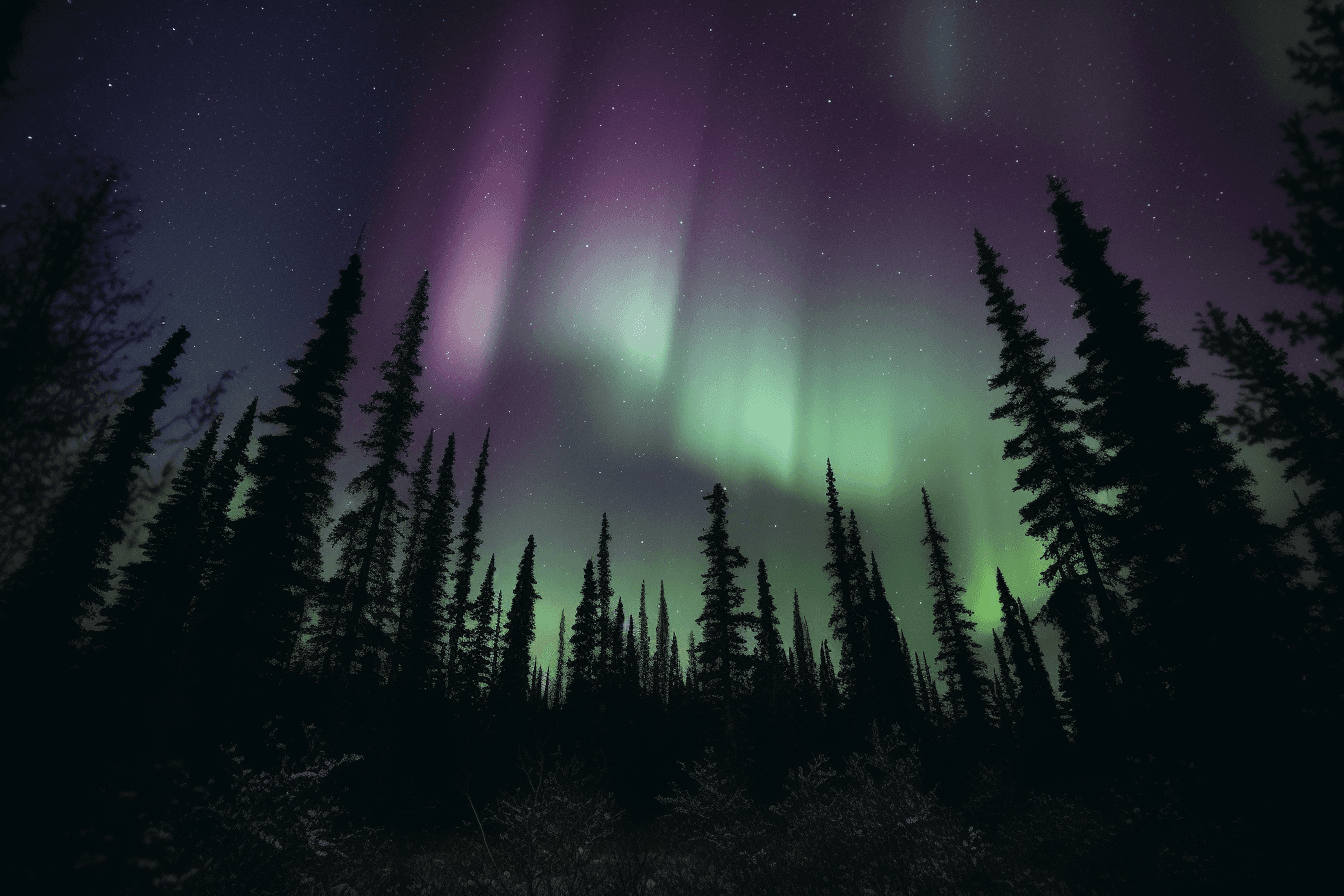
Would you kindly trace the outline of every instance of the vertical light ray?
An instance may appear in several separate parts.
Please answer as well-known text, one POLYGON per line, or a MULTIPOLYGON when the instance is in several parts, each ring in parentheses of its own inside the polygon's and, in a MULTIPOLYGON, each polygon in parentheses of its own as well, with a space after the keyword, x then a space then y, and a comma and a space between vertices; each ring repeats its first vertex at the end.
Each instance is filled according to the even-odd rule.
POLYGON ((717 302, 703 304, 691 323, 684 378, 679 393, 677 439, 693 456, 728 476, 768 475, 781 484, 790 481, 795 466, 799 371, 796 321, 779 299, 726 296, 717 302))
POLYGON ((433 266, 444 272, 431 320, 430 355, 446 361, 446 370, 456 379, 474 382, 481 377, 495 348, 526 207, 533 182, 558 53, 558 41, 545 35, 544 16, 525 17, 499 60, 500 70, 484 107, 479 133, 467 157, 458 208, 436 250, 433 266))

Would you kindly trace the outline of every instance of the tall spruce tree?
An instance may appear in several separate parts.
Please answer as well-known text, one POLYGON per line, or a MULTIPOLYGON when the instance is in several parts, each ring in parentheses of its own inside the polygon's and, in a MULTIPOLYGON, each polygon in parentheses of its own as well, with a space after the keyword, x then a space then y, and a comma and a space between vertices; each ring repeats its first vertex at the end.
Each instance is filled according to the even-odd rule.
POLYGON ((951 705, 952 720, 962 727, 967 737, 972 739, 981 735, 986 728, 989 685, 986 675, 987 670, 971 636, 975 625, 962 598, 965 590, 956 579, 945 547, 947 540, 938 527, 933 515, 927 490, 921 488, 926 526, 926 533, 921 543, 927 546, 930 554, 928 587, 934 594, 934 632, 940 644, 937 659, 941 667, 938 675, 948 684, 948 701, 951 705))
POLYGON ((296 649, 304 610, 326 589, 322 576, 322 535, 332 503, 333 463, 343 450, 339 442, 346 379, 353 366, 354 319, 360 312, 364 295, 360 255, 353 254, 328 300, 325 314, 317 320, 318 334, 306 343, 303 357, 287 361, 294 379, 280 388, 289 401, 260 417, 275 429, 261 437, 242 517, 234 522, 228 551, 205 597, 197 627, 196 670, 227 690, 245 689, 280 667, 288 667, 296 649))
POLYGON ((665 594, 664 584, 660 580, 660 593, 657 620, 655 630, 655 644, 652 665, 652 689, 656 699, 661 704, 667 704, 669 681, 671 675, 670 656, 670 623, 665 594))
POLYGON ((753 687, 758 701, 773 706, 779 699, 783 689, 785 657, 783 643, 779 630, 779 624, 764 559, 759 559, 757 575, 757 635, 754 661, 752 665, 753 687))
POLYGON ((571 633, 569 665, 570 691, 571 702, 586 708, 588 699, 593 695, 598 671, 597 665, 601 627, 593 561, 589 559, 584 568, 580 600, 576 610, 571 633))
POLYGON ((410 492, 411 498, 404 539, 405 548, 395 587, 397 614, 396 629, 392 639, 393 648, 389 676, 392 681, 399 680, 410 605, 408 599, 411 583, 415 577, 415 567, 420 558, 419 546, 424 536, 427 519, 433 500, 431 476, 432 472, 434 432, 432 428, 423 447, 415 469, 411 476, 410 492))
POLYGON ((208 557, 207 516, 204 505, 222 418, 216 416, 199 442, 187 452, 181 468, 172 479, 171 490, 147 526, 142 559, 127 565, 123 570, 116 602, 104 609, 105 625, 101 640, 110 655, 113 667, 137 680, 129 685, 143 691, 155 687, 145 674, 164 682, 183 646, 185 628, 191 601, 198 589, 208 557))
POLYGON ((828 458, 826 478, 827 511, 826 516, 827 535, 826 542, 828 561, 823 567, 831 581, 830 592, 833 602, 830 625, 840 649, 840 664, 839 683, 846 693, 855 693, 857 689, 856 655, 862 630, 858 610, 855 605, 855 596, 852 578, 853 566, 851 562, 845 516, 839 501, 834 473, 828 458))
POLYGON ((919 709, 908 649, 886 593, 884 584, 875 554, 870 554, 870 597, 867 625, 873 660, 872 674, 875 682, 877 718, 883 721, 895 721, 907 731, 918 733, 922 727, 922 717, 919 709))
POLYGON ((800 703, 805 720, 810 720, 821 708, 821 703, 815 655, 809 629, 800 612, 798 593, 795 588, 793 598, 793 650, 795 657, 795 672, 800 703))
POLYGON ((750 661, 746 652, 744 631, 754 628, 755 616, 740 609, 744 599, 744 589, 736 582, 736 570, 747 566, 747 560, 738 547, 731 544, 727 526, 728 495, 721 483, 716 483, 710 494, 704 497, 711 522, 697 539, 705 545, 701 553, 706 559, 707 569, 702 575, 704 607, 697 619, 703 634, 696 654, 703 679, 703 691, 723 727, 726 743, 731 749, 735 736, 735 719, 739 711, 750 661))
MULTIPOLYGON (((1106 258, 1110 230, 1089 227, 1081 203, 1071 198, 1062 180, 1049 179, 1061 263, 1069 272, 1062 282, 1078 294, 1073 316, 1087 320, 1089 330, 1076 350, 1086 366, 1070 380, 1084 406, 1082 430, 1097 441, 1103 454, 1091 480, 1093 489, 1115 491, 1114 531, 1118 562, 1127 568, 1125 581, 1142 633, 1146 668, 1157 670, 1164 687, 1148 689, 1152 700, 1163 704, 1170 693, 1182 712, 1166 716, 1183 737, 1225 744, 1231 720, 1265 709, 1264 677, 1248 670, 1244 658, 1276 648, 1270 637, 1280 626, 1266 623, 1265 610, 1284 606, 1291 567, 1282 546, 1282 533, 1265 521, 1251 490, 1252 477, 1229 443, 1220 438, 1213 415, 1214 395, 1207 386, 1180 381, 1176 373, 1187 364, 1187 352, 1160 338, 1148 318, 1142 283, 1114 271, 1106 258)), ((1069 662, 1076 684, 1083 669, 1069 662)))
POLYGON ((457 686, 454 695, 466 703, 477 703, 485 694, 489 682, 490 662, 490 644, 493 632, 493 623, 495 603, 495 589, 494 582, 496 570, 495 556, 491 554, 477 597, 471 603, 468 614, 470 624, 458 641, 457 686))
POLYGON ((397 607, 393 587, 393 568, 407 508, 396 487, 409 473, 405 459, 413 434, 412 425, 424 406, 418 395, 418 379, 423 372, 420 359, 428 313, 428 270, 420 278, 405 317, 397 327, 397 340, 391 355, 380 367, 384 385, 360 409, 372 417, 371 429, 357 444, 370 458, 372 463, 353 479, 346 490, 363 501, 340 517, 332 533, 332 542, 340 548, 338 568, 344 588, 335 593, 339 601, 335 606, 319 601, 320 629, 326 644, 315 638, 315 646, 337 657, 336 674, 345 678, 357 658, 374 663, 391 648, 387 635, 397 607))
POLYGON ((638 614, 638 647, 640 691, 646 694, 650 688, 650 645, 647 610, 645 582, 641 581, 640 600, 638 614))
MULTIPOLYGON (((1109 583, 1115 570, 1103 571, 1106 524, 1105 512, 1088 488, 1099 460, 1085 441, 1067 390, 1050 384, 1057 362, 1045 354, 1047 341, 1027 326, 1025 307, 1014 300, 1013 290, 1004 284, 1005 267, 978 229, 974 235, 979 261, 977 273, 988 294, 989 322, 998 330, 1002 340, 999 372, 988 382, 991 389, 1006 389, 1008 399, 991 413, 991 419, 1010 419, 1021 432, 1005 443, 1003 459, 1028 461, 1017 473, 1015 489, 1035 495, 1019 512, 1030 536, 1043 542, 1046 565, 1041 582, 1050 586, 1066 575, 1086 580, 1089 590, 1065 589, 1057 593, 1092 599, 1118 665, 1128 669, 1127 679, 1135 677, 1129 615, 1109 583)), ((1059 616, 1078 616, 1082 612, 1071 608, 1059 616)))
POLYGON ((612 655, 618 645, 614 644, 614 631, 612 623, 612 600, 614 593, 611 577, 610 546, 611 537, 607 515, 603 513, 598 544, 596 571, 596 594, 600 636, 597 661, 600 680, 608 674, 612 655))
POLYGON ((457 540, 457 564, 452 573, 453 591, 448 607, 448 636, 445 668, 450 694, 461 686, 460 675, 462 640, 467 630, 467 623, 471 602, 471 582, 476 562, 480 559, 480 553, 483 504, 486 482, 486 469, 488 465, 489 429, 487 429, 476 468, 470 503, 462 521, 462 528, 457 540))
POLYGON ((566 620, 564 611, 562 609, 559 620, 555 673, 553 693, 553 707, 559 709, 565 704, 565 692, 566 640, 565 636, 566 620))
POLYGON ((521 558, 504 636, 504 645, 498 684, 499 698, 497 702, 502 706, 521 703, 532 642, 535 634, 535 602, 538 598, 534 568, 536 543, 530 534, 521 558))
POLYGON ((39 536, 21 568, 6 582, 0 604, 3 608, 0 660, 8 668, 7 687, 16 697, 51 691, 76 663, 82 618, 91 610, 100 608, 111 580, 109 565, 112 548, 123 539, 123 524, 138 471, 146 468, 156 430, 153 415, 164 406, 168 391, 180 381, 172 374, 190 333, 181 326, 142 369, 141 386, 127 400, 110 425, 105 425, 79 462, 64 493, 55 506, 46 531, 39 536))
POLYGON ((197 593, 207 590, 218 572, 219 561, 227 554, 227 546, 231 531, 228 514, 244 476, 251 467, 249 451, 257 414, 258 399, 254 397, 228 437, 218 458, 211 466, 201 510, 203 526, 201 537, 206 544, 206 569, 201 582, 197 583, 197 593))
POLYGON ((1063 736, 1050 679, 1029 619, 1020 602, 1011 593, 1001 571, 996 568, 996 584, 1003 622, 1005 647, 999 645, 996 633, 996 654, 1006 654, 1013 671, 1011 676, 1004 672, 1004 681, 1015 679, 1017 686, 1013 701, 1019 722, 1017 731, 1025 753, 1047 753, 1054 756, 1063 745, 1063 736))
POLYGON ((448 626, 445 603, 445 596, 452 553, 454 516, 458 503, 454 484, 455 434, 450 434, 436 474, 434 492, 419 532, 413 540, 414 552, 408 554, 404 562, 410 566, 401 599, 404 624, 396 645, 396 680, 407 690, 422 691, 441 685, 445 667, 444 640, 448 626))

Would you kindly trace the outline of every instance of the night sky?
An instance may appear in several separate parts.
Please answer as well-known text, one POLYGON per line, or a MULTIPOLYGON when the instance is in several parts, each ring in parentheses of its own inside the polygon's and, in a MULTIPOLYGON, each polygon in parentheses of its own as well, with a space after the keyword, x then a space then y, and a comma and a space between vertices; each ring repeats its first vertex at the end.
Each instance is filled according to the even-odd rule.
MULTIPOLYGON (((271 408, 365 224, 364 285, 338 490, 367 462, 352 444, 368 425, 356 408, 381 383, 377 373, 422 270, 430 270, 431 317, 413 462, 429 429, 458 434, 458 489, 464 504, 485 427, 492 429, 482 559, 496 553, 507 596, 528 534, 538 538, 538 657, 552 659, 559 611, 573 619, 584 562, 595 553, 601 513, 610 515, 615 590, 633 610, 645 579, 653 616, 662 579, 683 648, 700 606, 705 496, 718 480, 730 491, 729 530, 752 564, 740 577, 753 607, 755 559, 765 558, 784 621, 796 587, 816 641, 829 636, 823 524, 825 459, 832 459, 843 505, 855 508, 912 647, 934 653, 918 492, 927 486, 983 638, 997 621, 995 566, 1030 607, 1040 605, 1040 546, 1026 537, 1002 444, 1015 429, 987 417, 1003 396, 987 392, 999 349, 975 274, 974 227, 1000 251, 1012 286, 1068 375, 1078 338, 1046 208, 1046 175, 1065 176, 1094 224, 1113 227, 1110 257, 1118 270, 1144 280, 1161 335, 1192 347, 1190 377, 1219 385, 1191 330, 1206 300, 1255 318, 1270 307, 1300 307, 1305 294, 1272 284, 1250 229, 1290 220, 1274 176, 1288 161, 1277 123, 1303 101, 1282 49, 1304 35, 1305 19, 1293 0, 882 2, 517 2, 509 3, 187 2, 49 0, 30 20, 11 98, 0 111, 0 169, 13 196, 82 152, 123 161, 144 227, 128 260, 131 280, 149 279, 168 332, 180 322, 191 329, 179 397, 201 389, 224 368, 242 369, 224 405, 229 428, 255 394, 271 408)), ((1249 455, 1272 517, 1283 518, 1288 491, 1262 455, 1249 455)))

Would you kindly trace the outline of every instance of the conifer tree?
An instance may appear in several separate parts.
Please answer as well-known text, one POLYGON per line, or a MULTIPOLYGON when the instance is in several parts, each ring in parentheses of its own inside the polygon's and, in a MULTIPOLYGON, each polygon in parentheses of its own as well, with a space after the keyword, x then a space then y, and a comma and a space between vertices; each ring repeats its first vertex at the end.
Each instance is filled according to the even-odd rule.
POLYGON ((1047 759, 1063 746, 1058 712, 1049 676, 1031 622, 1019 600, 1012 595, 1000 570, 996 570, 996 585, 1003 619, 1005 648, 996 639, 996 654, 1006 654, 1014 674, 1003 676, 1005 681, 1015 679, 1017 686, 1014 702, 1020 723, 1019 732, 1026 754, 1041 753, 1047 759))
POLYGON ((448 635, 446 668, 450 691, 457 689, 460 683, 460 643, 465 633, 470 605, 471 581, 475 564, 480 558, 483 499, 486 481, 485 471, 488 465, 489 430, 487 429, 475 473, 470 503, 462 521, 462 528, 457 540, 457 564, 452 574, 453 591, 448 608, 448 635))
POLYGON ((930 574, 928 586, 934 595, 934 632, 941 646, 937 658, 941 666, 939 676, 948 684, 948 697, 954 721, 963 727, 971 738, 978 736, 987 725, 986 704, 989 688, 985 665, 978 655, 971 633, 975 629, 968 610, 961 596, 966 590, 956 581, 945 546, 947 540, 936 524, 926 489, 921 489, 926 523, 926 534, 921 543, 928 546, 930 554, 930 574))
POLYGON ((669 649, 670 624, 664 585, 660 580, 660 593, 658 613, 655 634, 655 646, 652 667, 652 688, 657 701, 666 705, 668 698, 668 689, 671 670, 669 649))
POLYGON ((418 379, 423 371, 419 356, 427 326, 428 271, 421 276, 405 317, 397 328, 397 340, 391 355, 380 367, 384 386, 359 408, 373 418, 370 430, 357 444, 370 458, 371 464, 353 479, 346 490, 363 501, 340 517, 332 533, 332 542, 339 547, 338 576, 344 587, 327 591, 338 600, 334 606, 322 600, 318 604, 320 623, 313 645, 329 654, 323 665, 337 657, 335 673, 343 679, 359 656, 372 663, 390 647, 386 635, 395 611, 393 569, 401 529, 407 509, 397 490, 398 482, 409 473, 404 459, 412 438, 412 424, 424 406, 418 395, 418 379))
POLYGON ((2 656, 0 662, 10 669, 6 687, 19 696, 50 690, 76 662, 76 641, 82 630, 80 620, 88 611, 100 607, 111 578, 108 565, 113 547, 123 538, 123 523, 137 471, 146 468, 155 433, 154 414, 165 405, 167 391, 179 381, 172 373, 190 335, 184 326, 177 329, 142 370, 141 385, 81 458, 66 490, 55 506, 46 531, 39 536, 21 568, 6 583, 3 595, 2 656))
POLYGON ((793 649, 796 667, 795 672, 800 701, 805 717, 809 717, 820 711, 821 703, 814 650, 807 624, 800 614, 798 594, 795 588, 793 598, 793 649))
POLYGON ((198 624, 198 669, 225 688, 246 688, 277 667, 288 667, 296 648, 303 612, 326 589, 322 577, 322 534, 332 505, 333 462, 343 452, 339 440, 346 378, 353 366, 354 318, 359 314, 364 296, 360 255, 353 254, 328 300, 325 314, 317 321, 319 333, 306 343, 303 357, 286 361, 295 378, 281 389, 288 401, 260 418, 276 429, 261 437, 242 517, 234 523, 229 549, 209 590, 198 624))
POLYGON ((469 609, 470 624, 459 641, 458 647, 459 659, 456 670, 458 678, 455 696, 466 703, 474 703, 479 700, 488 684, 490 665, 490 643, 493 632, 493 622, 495 603, 495 590, 494 581, 496 569, 495 557, 491 554, 478 594, 469 609))
POLYGON ((993 647, 997 664, 995 672, 997 685, 1000 689, 1004 707, 1014 719, 1018 715, 1019 705, 1019 689, 1010 668, 1007 656, 999 633, 996 628, 992 633, 993 647))
POLYGON ((707 562, 706 572, 702 574, 704 607, 697 620, 704 635, 697 651, 700 671, 703 676, 702 689, 724 726, 724 732, 729 744, 733 742, 734 722, 750 663, 745 647, 744 631, 754 627, 755 616, 740 609, 744 599, 744 590, 736 581, 736 570, 747 566, 747 560, 738 547, 731 544, 727 528, 728 495, 721 483, 716 483, 710 494, 704 497, 711 522, 697 539, 705 545, 701 552, 707 562))
POLYGON ((414 539, 414 552, 409 554, 404 562, 409 568, 402 600, 405 624, 396 646, 398 680, 406 690, 424 691, 433 687, 446 668, 445 637, 448 625, 444 601, 452 552, 452 533, 457 505, 453 468, 455 463, 455 434, 450 434, 436 474, 434 492, 421 525, 421 531, 414 539))
MULTIPOLYGON (((1086 366, 1070 380, 1084 406, 1082 429, 1097 441, 1104 455, 1091 481, 1094 489, 1116 491, 1114 531, 1118 561, 1127 568, 1125 583, 1141 628, 1146 668, 1160 670, 1165 688, 1148 689, 1152 700, 1162 703, 1169 692, 1184 711, 1169 718, 1186 734, 1204 739, 1239 715, 1247 699, 1262 708, 1264 681, 1246 669, 1244 658, 1274 647, 1261 614, 1283 604, 1290 570, 1277 528, 1266 523, 1251 490, 1251 474, 1219 434, 1213 417, 1214 397, 1209 387, 1181 381, 1176 373, 1187 364, 1187 352, 1160 338, 1148 318, 1143 284, 1114 271, 1106 258, 1110 230, 1091 228, 1061 179, 1049 179, 1061 261, 1069 273, 1062 281, 1078 294, 1073 316, 1087 320, 1089 331, 1076 349, 1086 366)), ((1082 668, 1070 658, 1070 671, 1079 685, 1082 668)), ((1225 744, 1230 731, 1215 737, 1225 744)))
POLYGON ((625 667, 628 659, 624 650, 624 613, 623 600, 618 597, 615 610, 608 626, 609 642, 612 646, 607 672, 607 683, 613 693, 619 690, 619 686, 625 675, 625 667))
POLYGON ((255 396, 232 431, 219 456, 211 465, 201 509, 203 527, 201 537, 206 547, 205 564, 201 581, 197 583, 193 597, 207 591, 217 575, 220 559, 227 556, 228 542, 231 534, 228 513, 246 472, 251 466, 248 453, 257 414, 258 400, 255 396))
POLYGON ((896 721, 908 731, 918 731, 921 724, 921 714, 918 706, 910 657, 887 595, 875 554, 870 554, 870 596, 867 614, 867 626, 872 657, 871 664, 876 698, 874 708, 881 721, 896 721))
POLYGON ((416 565, 421 560, 420 546, 425 536, 425 531, 433 499, 431 477, 432 473, 434 433, 431 428, 411 478, 411 493, 410 512, 406 522, 405 546, 404 557, 398 572, 395 589, 397 597, 397 624, 393 642, 393 658, 389 676, 394 679, 399 677, 410 602, 409 597, 410 587, 416 576, 416 565))
POLYGON ((839 502, 834 474, 828 458, 826 479, 827 489, 827 550, 829 559, 824 568, 831 580, 830 594, 834 602, 830 619, 830 626, 840 648, 840 665, 839 682, 847 694, 856 691, 855 653, 861 630, 851 575, 853 571, 843 510, 839 502))
POLYGON ((598 657, 599 679, 608 673, 611 656, 616 646, 613 644, 612 609, 611 601, 614 595, 611 579, 610 546, 611 539, 607 515, 603 513, 599 536, 596 571, 597 603, 600 637, 598 648, 598 657))
POLYGON ((534 571, 535 557, 535 539, 530 535, 520 563, 504 637, 504 648, 499 677, 500 704, 506 705, 521 701, 527 666, 535 631, 535 601, 539 599, 534 571))
MULTIPOLYGON (((991 413, 991 419, 1010 419, 1021 431, 1004 445, 1004 459, 1028 461, 1017 473, 1015 489, 1036 495, 1019 511, 1030 535, 1044 542, 1047 565, 1041 581, 1050 586, 1065 574, 1086 580, 1117 661, 1122 667, 1132 663, 1130 623, 1126 612, 1110 587, 1101 565, 1106 521, 1103 509, 1088 489, 1099 460, 1085 442, 1066 389, 1050 385, 1056 362, 1044 354, 1047 341, 1027 326, 1025 309, 1002 279, 1007 270, 998 262, 999 257, 977 229, 975 239, 979 260, 978 275, 988 294, 989 322, 999 331, 1003 344, 1000 354, 1000 370, 989 382, 990 389, 1006 389, 1008 399, 991 413)), ((1070 590, 1065 593, 1089 596, 1089 591, 1070 590)))
POLYGON ((681 660, 681 652, 678 644, 677 635, 673 632, 671 640, 668 680, 668 706, 681 703, 685 689, 685 679, 683 675, 681 660))
MULTIPOLYGON (((181 649, 190 603, 200 584, 209 545, 204 534, 207 522, 204 506, 221 420, 217 415, 200 441, 186 453, 182 467, 173 478, 170 493, 147 526, 142 559, 124 567, 116 601, 104 610, 105 626, 100 640, 111 654, 113 664, 127 674, 169 673, 168 662, 181 649)), ((146 680, 131 685, 141 690, 151 685, 146 680)))
POLYGON ((685 691, 687 696, 692 699, 698 698, 701 690, 701 679, 695 634, 692 632, 688 634, 687 659, 685 678, 685 691))
POLYGON ((764 559, 759 559, 758 563, 757 582, 758 588, 756 654, 753 669, 756 693, 771 701, 777 699, 777 694, 783 680, 784 658, 783 642, 779 630, 779 625, 764 559))
POLYGON ((558 628, 557 655, 554 682, 554 708, 559 709, 565 704, 565 692, 564 688, 566 655, 565 622, 565 614, 562 609, 558 628))
POLYGON ((841 696, 832 657, 827 639, 822 639, 819 664, 820 669, 819 680, 819 688, 823 714, 829 722, 837 717, 841 703, 841 696))
POLYGON ((639 641, 638 645, 639 667, 639 679, 641 692, 647 693, 651 687, 650 674, 650 644, 646 604, 645 583, 641 580, 641 586, 638 623, 639 641))
POLYGON ((580 600, 575 612, 570 641, 571 648, 569 660, 571 702, 579 702, 592 695, 595 684, 600 636, 599 612, 593 560, 589 559, 584 569, 580 600))

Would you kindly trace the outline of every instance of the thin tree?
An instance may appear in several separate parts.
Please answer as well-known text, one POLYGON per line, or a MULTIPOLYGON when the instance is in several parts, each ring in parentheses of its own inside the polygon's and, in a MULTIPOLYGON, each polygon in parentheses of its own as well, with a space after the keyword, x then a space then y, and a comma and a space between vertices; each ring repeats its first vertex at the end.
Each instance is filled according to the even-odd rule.
POLYGON ((443 684, 441 677, 446 669, 444 640, 447 630, 445 596, 452 553, 452 533, 457 505, 453 468, 455 461, 455 434, 450 434, 436 474, 434 492, 427 512, 421 523, 421 530, 414 540, 414 553, 407 556, 410 571, 401 600, 405 623, 396 646, 398 680, 406 690, 423 691, 443 684))
MULTIPOLYGON (((1102 569, 1100 548, 1104 543, 1105 511, 1088 490, 1099 460, 1084 439, 1067 389, 1050 385, 1057 362, 1045 354, 1047 341, 1027 326, 1025 307, 1014 300, 1014 291, 1003 282, 1006 269, 978 229, 974 234, 979 260, 978 275, 988 294, 989 322, 998 330, 1002 340, 999 372, 988 382, 991 389, 1006 389, 1007 400, 991 413, 991 419, 1010 419, 1021 432, 1005 443, 1003 459, 1028 461, 1017 473, 1015 489, 1035 495, 1019 512, 1030 536, 1044 543, 1046 565, 1041 581, 1049 587, 1065 575, 1086 579, 1117 662, 1134 679, 1130 623, 1124 607, 1108 584, 1109 575, 1102 569)), ((1067 594, 1086 595, 1090 593, 1070 589, 1067 594)), ((1063 615, 1079 615, 1072 608, 1063 615)))
POLYGON ((738 712, 744 678, 750 665, 744 632, 754 627, 755 616, 741 610, 745 591, 736 581, 736 570, 747 566, 747 560, 738 547, 731 544, 727 526, 728 495, 721 483, 716 483, 710 494, 704 497, 711 522, 697 539, 705 546, 701 552, 708 566, 702 575, 704 607, 697 620, 704 636, 694 654, 703 678, 703 691, 722 725, 726 745, 731 749, 734 739, 734 719, 738 712))
POLYGON ((668 700, 668 689, 671 672, 670 655, 671 646, 669 641, 670 631, 670 624, 664 585, 660 580, 660 593, 657 620, 655 630, 655 645, 652 666, 652 689, 657 701, 664 706, 668 700))
POLYGON ((537 593, 534 569, 536 543, 530 534, 521 559, 505 629, 503 654, 500 668, 498 690, 500 694, 498 702, 501 706, 515 705, 522 702, 531 647, 535 632, 535 603, 540 597, 537 593))
POLYGON ((113 655, 113 665, 137 680, 131 685, 140 690, 154 687, 151 678, 142 678, 146 672, 164 681, 172 670, 169 663, 183 647, 184 631, 191 600, 197 592, 208 556, 207 519, 204 506, 221 420, 217 415, 201 440, 186 454, 182 467, 173 478, 170 492, 146 528, 142 559, 124 567, 116 601, 104 610, 105 626, 100 640, 113 655))
POLYGON ((984 731, 987 723, 987 697, 989 689, 985 664, 979 656, 971 633, 974 629, 970 611, 962 599, 965 589, 955 578, 945 546, 947 541, 934 520, 927 490, 921 488, 927 533, 920 543, 928 546, 930 555, 928 588, 934 593, 934 632, 940 644, 937 660, 940 664, 939 676, 948 684, 948 697, 954 721, 963 727, 968 737, 975 738, 984 731))
POLYGON ((333 462, 343 452, 339 440, 346 379, 353 366, 354 318, 359 314, 364 296, 360 255, 353 254, 328 300, 325 314, 317 321, 319 333, 306 343, 303 357, 286 362, 295 378, 280 389, 289 401, 260 417, 276 428, 261 437, 242 517, 234 523, 229 549, 206 596, 197 625, 197 669, 225 689, 245 687, 289 664, 296 650, 304 607, 315 601, 325 586, 322 576, 322 530, 326 527, 332 501, 333 462))
POLYGON ((337 606, 323 605, 319 607, 324 624, 318 632, 326 636, 326 652, 339 656, 336 673, 345 678, 359 654, 372 661, 390 647, 386 634, 395 612, 393 565, 407 508, 396 487, 409 472, 404 459, 412 438, 412 425, 424 406, 418 395, 418 379, 423 372, 420 353, 427 325, 428 271, 421 276, 405 317, 397 327, 397 339, 391 355, 379 368, 385 385, 359 408, 373 417, 370 430, 357 444, 371 459, 370 465, 353 479, 346 490, 363 501, 340 517, 332 533, 332 542, 340 548, 340 578, 344 585, 337 606))
POLYGON ((450 693, 459 686, 460 646, 466 627, 470 601, 471 583, 475 564, 480 558, 483 501, 486 483, 486 469, 488 465, 489 433, 487 429, 476 468, 470 503, 462 521, 462 528, 457 540, 457 563, 452 574, 453 592, 448 605, 448 636, 445 668, 450 693))

